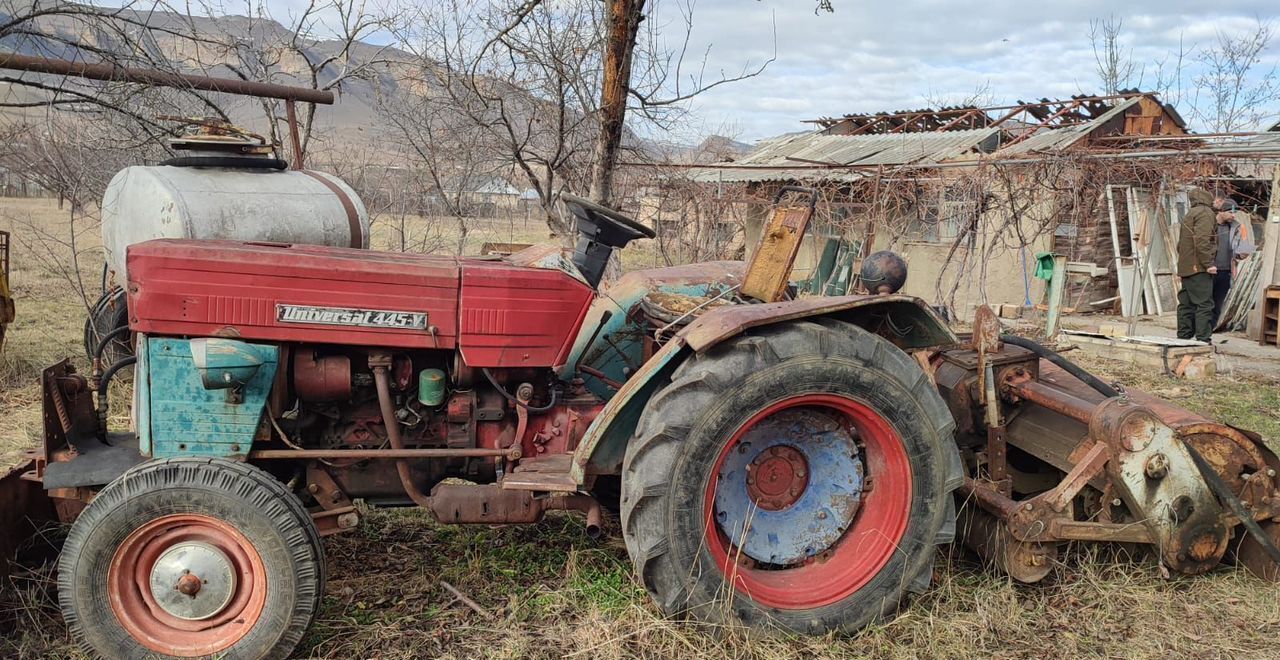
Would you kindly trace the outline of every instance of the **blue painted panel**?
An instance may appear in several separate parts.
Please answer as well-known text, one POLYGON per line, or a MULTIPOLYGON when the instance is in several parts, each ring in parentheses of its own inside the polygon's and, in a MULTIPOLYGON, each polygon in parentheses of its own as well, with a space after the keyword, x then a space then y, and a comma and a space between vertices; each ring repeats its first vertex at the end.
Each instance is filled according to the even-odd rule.
MULTIPOLYGON (((643 337, 654 332, 647 324, 636 322, 641 316, 631 313, 642 298, 654 291, 694 297, 714 295, 723 290, 723 285, 717 282, 656 282, 643 277, 644 271, 624 277, 595 300, 585 319, 565 367, 559 376, 566 379, 572 377, 573 367, 579 363, 594 368, 616 382, 626 382, 640 367, 643 361, 643 337), (594 333, 606 312, 612 314, 599 333, 594 333), (588 347, 586 341, 594 339, 588 347)), ((596 395, 607 400, 616 394, 614 390, 595 377, 582 373, 586 386, 596 395)))
POLYGON ((165 338, 148 338, 146 342, 146 389, 149 393, 149 436, 141 440, 156 458, 187 455, 234 457, 246 455, 260 423, 278 364, 278 350, 274 345, 244 344, 261 355, 262 366, 243 388, 241 403, 228 402, 228 390, 205 390, 201 377, 192 360, 190 341, 165 338))

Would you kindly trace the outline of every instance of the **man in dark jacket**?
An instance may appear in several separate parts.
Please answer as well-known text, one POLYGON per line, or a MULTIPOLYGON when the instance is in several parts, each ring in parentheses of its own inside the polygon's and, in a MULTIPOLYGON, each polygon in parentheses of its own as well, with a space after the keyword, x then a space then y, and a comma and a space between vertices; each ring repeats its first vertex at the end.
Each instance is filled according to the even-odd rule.
POLYGON ((1213 278, 1217 270, 1215 266, 1217 235, 1213 195, 1201 188, 1192 188, 1189 192, 1190 209, 1182 220, 1177 248, 1178 255, 1177 272, 1181 279, 1181 289, 1178 295, 1177 320, 1178 337, 1184 339, 1194 339, 1207 343, 1211 340, 1213 307, 1213 278))

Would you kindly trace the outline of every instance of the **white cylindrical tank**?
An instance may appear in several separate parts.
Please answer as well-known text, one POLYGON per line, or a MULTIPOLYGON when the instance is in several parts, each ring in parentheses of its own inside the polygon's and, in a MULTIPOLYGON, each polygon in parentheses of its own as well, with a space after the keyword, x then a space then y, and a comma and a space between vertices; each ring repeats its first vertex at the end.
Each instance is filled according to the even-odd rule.
POLYGON ((126 248, 132 244, 156 238, 228 239, 367 248, 369 244, 369 218, 364 205, 355 192, 336 176, 314 171, 160 165, 128 167, 115 175, 105 191, 102 208, 102 230, 110 283, 122 286, 127 279, 125 268, 126 248))

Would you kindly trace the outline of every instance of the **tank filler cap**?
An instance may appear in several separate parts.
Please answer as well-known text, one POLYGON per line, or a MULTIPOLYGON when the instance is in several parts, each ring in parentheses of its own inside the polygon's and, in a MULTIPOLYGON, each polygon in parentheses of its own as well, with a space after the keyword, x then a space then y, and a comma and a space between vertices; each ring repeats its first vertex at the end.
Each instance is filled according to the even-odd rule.
POLYGON ((169 144, 174 150, 210 152, 225 156, 235 155, 251 157, 271 156, 274 152, 274 147, 265 137, 234 125, 219 118, 168 116, 161 116, 157 119, 176 122, 195 129, 187 134, 169 139, 169 144))

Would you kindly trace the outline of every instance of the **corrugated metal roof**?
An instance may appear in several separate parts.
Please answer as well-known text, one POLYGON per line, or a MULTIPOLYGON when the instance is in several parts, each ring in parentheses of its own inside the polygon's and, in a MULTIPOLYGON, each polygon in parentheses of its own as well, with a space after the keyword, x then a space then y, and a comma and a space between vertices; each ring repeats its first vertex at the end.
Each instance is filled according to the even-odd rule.
POLYGON ((862 170, 811 168, 774 168, 760 166, 748 168, 709 168, 701 169, 692 175, 692 180, 704 183, 753 183, 786 181, 809 182, 851 182, 864 178, 865 174, 862 170))
POLYGON ((1009 142, 1019 133, 1017 125, 953 131, 852 135, 828 135, 821 132, 788 134, 759 142, 754 150, 731 167, 701 170, 694 178, 699 181, 733 183, 795 180, 804 181, 853 181, 864 176, 865 171, 821 168, 821 164, 868 166, 882 165, 895 166, 942 163, 976 151, 999 157, 1010 157, 1066 150, 1098 127, 1122 115, 1141 101, 1142 95, 1120 101, 1094 119, 1077 125, 1061 128, 1042 128, 1026 138, 1003 148, 997 148, 997 141, 1009 142))
POLYGON ((1068 148, 1098 126, 1116 117, 1138 103, 1141 97, 1135 97, 1121 102, 1089 122, 1064 128, 1050 129, 1042 129, 1024 140, 998 150, 997 154, 1003 156, 1057 151, 1068 148))
POLYGON ((1226 150, 1233 146, 1239 148, 1241 152, 1256 151, 1260 150, 1268 153, 1251 156, 1245 152, 1242 156, 1227 159, 1227 165, 1238 177, 1259 180, 1269 180, 1274 174, 1277 163, 1277 157, 1269 154, 1280 151, 1280 133, 1269 133, 1240 140, 1230 145, 1218 145, 1221 149, 1226 150))
POLYGON ((790 134, 763 141, 749 154, 735 163, 733 168, 704 170, 695 176, 696 180, 710 182, 751 182, 800 179, 853 180, 862 177, 858 172, 846 170, 795 169, 808 163, 867 166, 884 165, 899 166, 922 162, 934 163, 950 160, 978 149, 988 150, 994 147, 999 128, 938 132, 859 135, 827 135, 819 133, 790 134))

